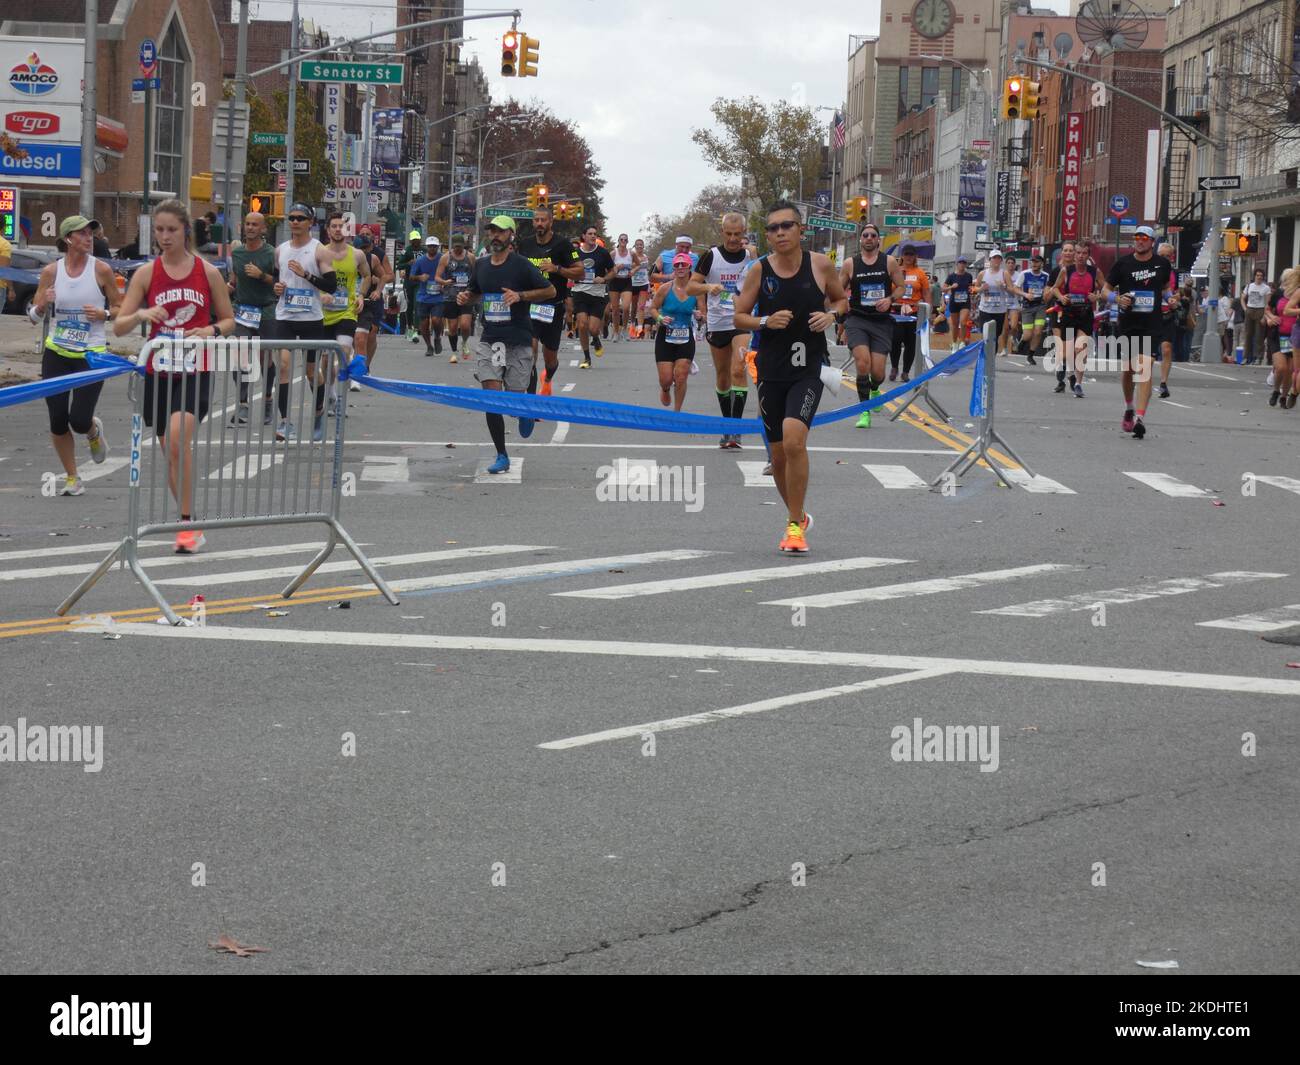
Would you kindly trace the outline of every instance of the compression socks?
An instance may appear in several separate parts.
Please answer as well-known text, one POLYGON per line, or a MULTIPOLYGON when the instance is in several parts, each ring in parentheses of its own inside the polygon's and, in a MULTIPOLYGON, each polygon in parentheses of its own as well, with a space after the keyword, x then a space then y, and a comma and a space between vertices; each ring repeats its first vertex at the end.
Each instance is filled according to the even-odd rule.
POLYGON ((732 390, 719 391, 715 390, 722 416, 727 417, 731 417, 732 399, 732 390))
POLYGON ((530 394, 536 394, 538 382, 538 374, 536 366, 534 365, 531 370, 529 383, 526 391, 530 394))
POLYGON ((857 375, 856 380, 856 387, 858 398, 862 401, 866 401, 870 399, 872 391, 876 387, 876 383, 871 375, 857 375))
POLYGON ((743 417, 743 412, 746 404, 748 388, 736 388, 731 389, 732 403, 731 416, 738 419, 743 417))
POLYGON ((277 404, 280 415, 282 419, 287 419, 290 395, 290 385, 287 383, 280 383, 277 389, 277 404))
POLYGON ((454 354, 457 351, 458 333, 454 332, 449 332, 448 336, 451 350, 454 354))
POLYGON ((486 420, 490 436, 498 454, 506 454, 504 417, 498 413, 486 413, 486 420))

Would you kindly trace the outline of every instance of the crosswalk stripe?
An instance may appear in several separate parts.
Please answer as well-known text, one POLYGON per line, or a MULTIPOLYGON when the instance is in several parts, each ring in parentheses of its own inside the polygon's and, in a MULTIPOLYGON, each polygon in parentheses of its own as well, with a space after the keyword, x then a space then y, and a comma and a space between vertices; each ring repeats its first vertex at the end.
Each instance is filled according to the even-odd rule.
POLYGON ((404 456, 384 456, 366 455, 360 480, 386 483, 405 482, 410 481, 409 460, 404 456))
POLYGON ((1300 604, 1293 604, 1258 613, 1240 615, 1197 623, 1199 627, 1207 627, 1256 632, 1269 632, 1289 628, 1300 624, 1300 604))
POLYGON ((205 479, 222 481, 253 479, 270 468, 272 464, 279 465, 283 463, 285 456, 283 451, 264 453, 260 455, 244 455, 220 468, 220 470, 207 474, 205 479))
POLYGON ((1076 494, 1073 490, 1056 481, 1040 474, 1031 478, 1023 469, 1007 468, 1005 474, 1007 480, 1031 493, 1066 494, 1076 494))
POLYGON ((1123 471, 1125 476, 1138 481, 1168 496, 1182 498, 1203 498, 1211 495, 1207 491, 1181 481, 1167 474, 1156 472, 1145 472, 1123 471))
POLYGON ((1037 564, 1015 568, 980 572, 867 588, 851 589, 830 593, 768 601, 761 605, 799 606, 825 608, 956 591, 983 585, 1038 576, 1048 573, 1080 570, 1081 566, 1062 564, 1037 564))
POLYGON ((562 444, 566 439, 572 423, 566 422, 557 422, 550 443, 553 444, 562 444))
MULTIPOLYGON (((0 553, 0 561, 8 561, 80 554, 105 553, 118 545, 121 542, 116 540, 102 543, 18 550, 0 553)), ((173 547, 173 542, 166 540, 145 540, 138 543, 138 548, 161 546, 173 547)))
POLYGON ((562 388, 562 393, 569 393, 573 391, 576 387, 576 383, 571 382, 566 384, 562 388))
POLYGON ((1275 475, 1254 475, 1256 480, 1285 490, 1296 494, 1300 494, 1300 480, 1288 477, 1275 475))
POLYGON ((585 574, 622 566, 691 560, 714 554, 708 550, 678 549, 575 560, 568 560, 476 571, 466 571, 427 577, 400 580, 389 582, 396 592, 403 593, 521 580, 585 574))
POLYGON ((551 593, 557 596, 566 597, 616 600, 681 591, 761 582, 770 580, 865 569, 908 563, 908 559, 869 557, 860 557, 800 565, 753 569, 618 585, 610 587, 551 593))
MULTIPOLYGON (((371 558, 375 567, 412 565, 424 563, 439 563, 492 555, 530 551, 548 550, 542 547, 525 545, 484 545, 450 550, 412 553, 371 558)), ((242 583, 266 579, 278 579, 295 576, 303 569, 302 565, 210 574, 199 573, 156 581, 159 585, 213 586, 223 584, 242 583)), ((325 562, 317 568, 316 575, 360 570, 359 564, 349 556, 345 559, 325 562)))
POLYGON ((762 471, 767 464, 761 461, 738 461, 736 464, 744 479, 744 487, 775 488, 775 481, 770 474, 765 475, 762 471))
POLYGON ((510 468, 502 474, 491 474, 487 472, 489 465, 496 460, 494 455, 490 458, 484 458, 479 462, 474 479, 474 483, 483 484, 491 483, 520 484, 524 459, 520 457, 512 456, 510 460, 510 468))
MULTIPOLYGON (((141 563, 146 570, 174 566, 195 565, 202 561, 218 561, 310 552, 319 550, 322 545, 318 542, 311 542, 227 550, 199 555, 190 555, 155 557, 142 559, 141 563)), ((91 573, 99 567, 97 562, 89 564, 79 563, 27 569, 0 571, 0 582, 60 576, 71 576, 91 573)), ((105 551, 118 545, 114 544, 105 545, 105 551)))
POLYGON ((569 360, 569 367, 574 368, 578 367, 580 360, 576 359, 569 360))
POLYGON ((78 467, 80 477, 83 483, 93 481, 109 475, 126 466, 130 460, 126 456, 108 457, 102 464, 91 464, 78 467))
POLYGON ((907 466, 901 465, 873 464, 863 464, 863 468, 875 478, 884 489, 929 489, 929 484, 911 471, 907 466))
POLYGON ((1201 577, 1167 579, 1132 588, 1119 588, 1072 595, 1056 599, 1047 599, 976 612, 982 614, 1036 618, 1061 613, 1091 609, 1099 604, 1120 605, 1203 590, 1220 588, 1259 580, 1281 578, 1288 575, 1282 573, 1239 571, 1226 571, 1201 577))

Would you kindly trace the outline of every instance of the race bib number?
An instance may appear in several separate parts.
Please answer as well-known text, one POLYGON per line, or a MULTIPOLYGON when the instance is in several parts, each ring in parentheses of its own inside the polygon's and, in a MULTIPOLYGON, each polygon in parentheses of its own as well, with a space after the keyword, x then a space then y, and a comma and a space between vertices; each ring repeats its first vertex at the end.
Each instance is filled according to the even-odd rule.
POLYGON ((904 299, 909 300, 913 297, 913 283, 909 281, 905 284, 904 293, 904 299))
POLYGON ((436 280, 429 280, 424 283, 424 292, 427 297, 437 297, 441 295, 441 287, 436 280))
POLYGON ((969 295, 968 290, 960 289, 952 291, 951 298, 952 302, 963 304, 968 302, 969 295))
POLYGON ((468 272, 456 272, 453 276, 454 286, 459 289, 467 288, 469 282, 469 276, 468 272))
POLYGON ((545 323, 550 323, 554 321, 555 313, 555 306, 551 304, 530 304, 530 317, 535 320, 545 323))
POLYGON ((1040 301, 1043 295, 1044 287, 1043 282, 1030 282, 1027 290, 1029 298, 1034 301, 1040 301))
POLYGON ((616 276, 620 278, 625 278, 629 276, 630 272, 630 268, 625 265, 619 265, 616 276))
POLYGON ((496 323, 509 321, 511 317, 511 312, 502 293, 485 294, 483 298, 484 314, 486 321, 496 323))
POLYGON ((1073 305, 1082 305, 1085 301, 1085 295, 1080 293, 1069 293, 1069 302, 1073 305))
POLYGON ((1280 337, 1280 352, 1287 353, 1292 350, 1292 345, 1290 335, 1284 335, 1280 337))
POLYGON ((864 282, 860 284, 860 296, 861 302, 865 304, 878 302, 885 297, 885 290, 883 285, 864 282))
POLYGON ((78 317, 74 317, 57 320, 53 336, 53 342, 59 346, 73 350, 84 350, 88 345, 90 333, 88 320, 78 317))
POLYGON ((644 268, 639 268, 631 275, 631 284, 638 286, 643 286, 648 285, 649 276, 648 269, 644 268))
POLYGON ((724 282, 724 291, 719 295, 718 300, 719 304, 729 308, 733 307, 736 295, 738 290, 736 282, 724 282))
POLYGON ((235 318, 237 325, 255 329, 261 327, 262 309, 256 306, 237 304, 235 308, 235 318))
POLYGON ((307 288, 290 288, 285 291, 285 304, 287 308, 296 309, 312 309, 315 305, 315 298, 312 290, 307 288))
POLYGON ((1155 295, 1154 291, 1148 290, 1141 290, 1132 292, 1133 301, 1131 311, 1139 313, 1148 313, 1154 311, 1155 305, 1155 295))
POLYGON ((350 302, 349 295, 345 287, 338 287, 332 295, 332 306, 336 308, 342 308, 347 307, 350 302))
POLYGON ((684 344, 691 341, 692 331, 690 326, 682 326, 674 325, 667 328, 666 337, 667 342, 673 344, 684 344))

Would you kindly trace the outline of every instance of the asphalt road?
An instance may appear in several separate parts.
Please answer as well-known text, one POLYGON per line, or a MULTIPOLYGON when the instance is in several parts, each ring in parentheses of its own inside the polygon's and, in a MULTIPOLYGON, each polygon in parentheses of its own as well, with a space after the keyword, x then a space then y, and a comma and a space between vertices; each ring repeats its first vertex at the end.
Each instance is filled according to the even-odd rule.
MULTIPOLYGON (((1260 368, 1175 366, 1172 403, 1153 402, 1146 441, 1121 435, 1117 382, 1090 381, 1086 400, 1052 394, 1049 376, 1015 359, 1000 371, 998 428, 1050 491, 1001 488, 979 468, 951 495, 898 486, 936 478, 962 443, 970 372, 934 389, 955 419, 833 426, 813 432, 810 556, 792 560, 777 553, 783 515, 773 488, 745 485, 762 450, 717 451, 714 439, 542 423, 524 447, 508 420, 518 483, 475 477, 490 453, 481 415, 367 391, 350 399, 346 458, 359 492, 344 502, 343 521, 401 594, 398 607, 381 600, 354 568, 318 575, 286 606, 275 595, 319 535, 310 527, 210 531, 205 553, 155 570, 173 604, 206 596, 203 627, 166 628, 131 575, 111 571, 76 609, 116 621, 69 624, 53 608, 125 530, 125 468, 89 482, 83 498, 44 498, 40 475, 54 466, 40 404, 0 412, 0 725, 102 725, 102 768, 0 760, 0 969, 9 972, 962 972, 1135 973, 1160 960, 1194 973, 1295 972, 1300 945, 1293 919, 1300 736, 1300 647, 1269 641, 1300 632, 1295 530, 1300 508, 1300 413, 1270 409, 1260 368), (701 503, 600 501, 597 480, 621 458, 702 473, 701 503), (901 761, 897 731, 927 725, 985 728, 986 746, 964 761, 901 761), (207 949, 221 932, 269 951, 244 960, 207 949)), ((630 343, 579 372, 567 344, 556 394, 656 405, 650 345, 630 343)), ((470 371, 389 338, 375 366, 385 376, 471 385, 470 371)), ((115 457, 124 456, 129 405, 119 379, 100 403, 115 457)), ((690 381, 687 410, 715 412, 709 368, 690 381)), ((161 541, 144 557, 177 562, 161 541)))

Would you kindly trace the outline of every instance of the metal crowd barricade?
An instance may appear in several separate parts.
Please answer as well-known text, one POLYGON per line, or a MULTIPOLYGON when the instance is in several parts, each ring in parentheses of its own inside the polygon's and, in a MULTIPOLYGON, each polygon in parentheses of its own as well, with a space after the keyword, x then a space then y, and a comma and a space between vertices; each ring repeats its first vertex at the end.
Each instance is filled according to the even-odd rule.
MULTIPOLYGON (((932 358, 930 342, 930 322, 933 312, 931 305, 927 303, 917 304, 916 317, 917 353, 922 359, 926 370, 932 369, 935 365, 932 358)), ((946 422, 950 421, 950 416, 938 401, 931 395, 929 387, 930 382, 926 381, 919 386, 896 411, 890 415, 890 421, 896 420, 918 400, 923 400, 939 418, 946 422)))
POLYGON ((978 378, 974 385, 981 390, 983 414, 976 416, 977 431, 973 440, 932 483, 932 490, 940 490, 952 483, 952 478, 962 476, 979 461, 984 461, 1005 487, 1012 487, 1015 482, 1008 478, 1004 469, 991 455, 990 448, 996 444, 1008 455, 1032 478, 1037 476, 997 431, 994 424, 997 353, 997 322, 991 321, 985 324, 983 331, 984 350, 982 359, 977 365, 978 378))
MULTIPOLYGON (((261 341, 257 338, 150 340, 136 357, 138 367, 154 356, 153 392, 155 434, 146 441, 146 381, 133 373, 129 393, 133 401, 126 536, 58 608, 62 616, 118 561, 131 570, 173 626, 181 621, 139 562, 138 545, 146 536, 175 531, 322 523, 329 535, 319 552, 279 594, 288 599, 342 543, 386 599, 396 606, 398 599, 340 522, 348 388, 340 388, 333 415, 322 410, 323 439, 312 440, 317 389, 327 390, 345 361, 346 351, 336 340, 261 341), (190 461, 191 520, 186 522, 169 486, 172 429, 159 438, 155 427, 186 407, 186 397, 199 395, 205 381, 211 395, 207 416, 181 444, 190 461), (278 391, 286 375, 289 381, 288 419, 297 430, 294 438, 277 442, 279 421, 278 391), (246 424, 231 424, 230 411, 238 409, 242 385, 247 385, 248 418, 246 424), (271 425, 263 425, 262 406, 269 397, 272 410, 271 425)), ((173 476, 177 493, 186 492, 183 460, 173 476)))

